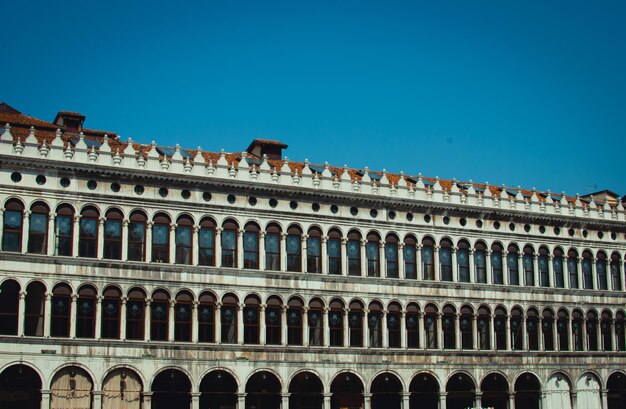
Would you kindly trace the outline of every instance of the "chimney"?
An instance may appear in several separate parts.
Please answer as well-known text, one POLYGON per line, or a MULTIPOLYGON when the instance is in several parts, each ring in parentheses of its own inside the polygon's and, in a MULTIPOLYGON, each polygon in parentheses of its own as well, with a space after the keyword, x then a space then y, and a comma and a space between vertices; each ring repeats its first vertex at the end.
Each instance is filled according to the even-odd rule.
POLYGON ((85 116, 77 112, 60 111, 57 114, 53 122, 54 124, 59 126, 64 132, 78 133, 82 131, 83 123, 85 119, 85 116))
POLYGON ((262 159, 263 155, 267 155, 267 158, 271 160, 280 160, 282 157, 282 150, 287 148, 288 145, 278 141, 273 140, 259 139, 254 139, 249 146, 246 151, 250 154, 254 155, 262 159))

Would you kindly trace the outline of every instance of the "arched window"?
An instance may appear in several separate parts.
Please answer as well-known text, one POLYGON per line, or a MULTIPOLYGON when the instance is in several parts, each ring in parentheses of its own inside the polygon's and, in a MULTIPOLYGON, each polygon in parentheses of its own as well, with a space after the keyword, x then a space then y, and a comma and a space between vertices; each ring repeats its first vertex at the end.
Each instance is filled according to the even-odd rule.
POLYGON ((281 231, 280 227, 276 224, 271 224, 266 227, 265 244, 265 250, 266 270, 279 271, 281 267, 280 266, 280 255, 281 231))
POLYGON ((91 206, 88 206, 82 210, 79 226, 79 257, 86 257, 93 258, 97 257, 98 240, 99 213, 97 209, 91 206))
POLYGON ((341 250, 341 238, 342 240, 341 232, 336 229, 331 229, 328 234, 327 248, 328 260, 328 273, 335 275, 342 275, 341 250))
POLYGON ((181 215, 176 222, 175 237, 175 244, 176 248, 175 253, 175 264, 185 264, 187 265, 192 264, 193 252, 192 238, 193 236, 193 220, 188 215, 181 215))
POLYGON ((360 234, 356 231, 350 231, 348 234, 347 248, 348 270, 349 275, 357 276, 361 276, 361 258, 360 254, 361 238, 360 234))
POLYGON ((478 346, 480 350, 491 350, 491 314, 489 308, 485 306, 481 306, 478 310, 477 326, 478 328, 478 346))
POLYGON ((553 263, 552 261, 554 276, 554 286, 557 288, 564 288, 565 285, 564 274, 563 250, 560 248, 556 248, 553 252, 553 263))
POLYGON ((171 220, 166 214, 160 213, 154 216, 152 230, 152 262, 156 262, 169 263, 169 236, 171 220))
POLYGON ((221 267, 230 267, 237 268, 237 242, 238 226, 233 220, 228 220, 223 223, 223 230, 221 234, 221 267))
POLYGON ((406 338, 407 348, 419 348, 420 338, 420 310, 418 305, 414 303, 410 303, 407 307, 406 314, 406 338))
POLYGON ((367 235, 366 251, 367 265, 367 273, 368 277, 380 277, 380 238, 377 233, 371 232, 367 235))
POLYGON ((511 311, 510 322, 511 342, 510 342, 512 350, 522 350, 522 343, 523 325, 522 327, 523 314, 522 310, 518 308, 513 308, 511 311))
POLYGON ((491 247, 491 260, 492 276, 492 280, 493 284, 504 284, 503 278, 504 276, 503 271, 503 248, 499 243, 494 243, 491 247))
POLYGON ((31 213, 29 217, 28 253, 39 254, 46 254, 47 252, 48 223, 49 217, 49 209, 47 205, 41 202, 37 202, 31 206, 31 213))
POLYGON ((252 295, 247 297, 246 298, 243 312, 244 324, 244 344, 259 344, 259 315, 260 301, 258 297, 252 295))
POLYGON ((349 311, 348 315, 349 333, 349 345, 352 347, 363 347, 363 306, 360 302, 355 300, 350 303, 349 311))
POLYGON ((404 240, 404 247, 403 252, 404 266, 405 278, 414 280, 417 279, 417 240, 412 236, 407 236, 404 240))
POLYGON ((445 305, 442 311, 443 314, 442 318, 443 340, 443 344, 444 349, 456 349, 456 309, 451 305, 445 305))
MULTIPOLYGON (((287 345, 302 345, 303 341, 302 331, 303 327, 302 317, 303 313, 303 302, 298 298, 293 298, 288 301, 287 320, 287 345)), ((321 316, 316 318, 320 321, 321 316)))
POLYGON ((525 246, 523 250, 523 255, 522 260, 524 272, 524 286, 535 286, 534 273, 534 258, 535 256, 533 248, 530 246, 525 246))
POLYGON ((309 335, 309 346, 320 346, 324 345, 324 333, 323 329, 324 327, 323 316, 324 305, 323 301, 317 298, 313 298, 309 303, 308 317, 309 335))
POLYGON ((167 341, 169 338, 169 314, 170 298, 168 293, 163 290, 157 290, 152 294, 150 322, 151 329, 150 340, 155 341, 167 341))
POLYGON ((176 295, 174 313, 174 337, 175 341, 188 342, 192 341, 192 327, 193 295, 187 291, 182 291, 176 295))
POLYGON ((426 344, 426 348, 431 349, 438 349, 438 340, 437 319, 438 311, 436 307, 432 304, 428 304, 425 308, 424 321, 425 338, 426 344))
POLYGON ((227 294, 222 298, 221 317, 221 342, 231 344, 237 343, 238 307, 238 301, 237 297, 231 294, 227 294))
POLYGON ((600 325, 602 344, 602 351, 613 351, 613 338, 614 334, 613 327, 613 321, 611 311, 606 310, 601 313, 601 321, 600 325))
POLYGON ((338 300, 333 300, 330 304, 329 319, 330 341, 330 346, 334 346, 339 347, 343 346, 344 331, 343 330, 344 306, 342 302, 338 300))
POLYGON ((589 311, 587 314, 586 324, 587 340, 587 351, 598 351, 598 338, 597 334, 598 328, 598 317, 595 311, 589 311))
POLYGON ((469 246, 468 242, 463 240, 458 243, 457 257, 458 275, 458 282, 470 282, 469 259, 469 246))
POLYGON ((107 287, 103 292, 103 299, 101 305, 101 337, 104 339, 120 339, 120 321, 121 299, 122 293, 117 287, 107 287))
POLYGON ((623 311, 618 311, 616 314, 615 326, 616 338, 616 350, 621 351, 626 351, 626 316, 623 311))
POLYGON ((473 323, 474 317, 474 313, 472 308, 468 306, 463 306, 460 311, 459 327, 461 336, 461 349, 474 349, 474 327, 473 323))
POLYGON ((369 342, 369 347, 374 348, 378 348, 382 347, 382 306, 377 302, 371 302, 369 305, 369 311, 367 315, 367 322, 369 342))
POLYGON ((123 213, 118 209, 114 208, 106 211, 106 218, 104 226, 104 234, 103 257, 106 259, 114 259, 121 260, 122 241, 122 233, 123 213))
POLYGON ((597 284, 599 290, 608 290, 607 273, 606 269, 607 261, 607 255, 603 252, 598 252, 596 262, 597 284))
POLYGON ((395 235, 391 234, 386 237, 384 249, 385 249, 386 273, 387 278, 399 278, 398 251, 398 239, 395 235))
POLYGON ((129 261, 145 261, 146 237, 146 231, 147 217, 142 211, 135 211, 130 214, 128 229, 128 243, 127 256, 129 261))
POLYGON ((280 345, 282 340, 281 334, 282 322, 282 302, 280 298, 275 296, 272 296, 268 298, 265 310, 266 341, 267 345, 280 345))
POLYGON ((74 209, 69 205, 63 204, 57 207, 55 221, 55 232, 56 236, 55 251, 56 255, 63 256, 73 256, 73 237, 74 213, 74 209))
POLYGON ((570 347, 569 346, 569 323, 570 321, 568 312, 562 309, 558 311, 557 317, 557 331, 558 337, 559 351, 568 351, 570 347))
POLYGON ((543 287, 549 287, 550 285, 549 279, 550 275, 549 270, 549 253, 547 248, 543 247, 539 248, 538 263, 538 269, 540 284, 543 287))
POLYGON ((24 208, 23 204, 17 200, 13 199, 6 202, 3 218, 2 245, 2 250, 4 251, 21 252, 22 248, 22 243, 24 208))
POLYGON ((322 233, 320 229, 315 227, 311 227, 308 232, 307 245, 307 273, 321 273, 321 237, 322 233))
POLYGON ((581 311, 575 310, 572 314, 572 337, 574 345, 573 346, 575 351, 584 351, 583 326, 584 322, 583 321, 583 316, 581 311))
POLYGON ((301 272, 301 259, 301 247, 302 231, 297 225, 293 225, 288 228, 286 240, 287 264, 287 271, 296 272, 301 272))
POLYGON ((444 239, 440 241, 439 258, 441 277, 442 281, 453 281, 452 264, 452 243, 449 239, 444 239))
POLYGON ((130 340, 145 340, 145 319, 146 299, 146 295, 141 289, 136 288, 129 290, 126 306, 126 338, 130 340))
POLYGON ((507 350, 507 332, 506 328, 507 318, 507 314, 506 310, 502 307, 497 307, 495 310, 494 324, 494 328, 496 345, 495 344, 496 350, 507 350))
POLYGON ((200 294, 197 315, 198 313, 198 342, 215 342, 215 313, 216 297, 211 293, 206 291, 200 294))
POLYGON ((613 253, 611 257, 610 268, 611 273, 612 291, 622 291, 622 286, 620 262, 620 257, 618 253, 613 253))
POLYGON ((486 245, 482 242, 477 242, 475 245, 474 254, 474 258, 475 278, 477 283, 487 283, 486 264, 486 245))
MULTIPOLYGON (((32 282, 27 286, 25 304, 24 329, 24 334, 27 336, 38 336, 40 337, 44 335, 45 315, 45 297, 46 287, 42 284, 38 282, 32 282)), ((5 326, 0 324, 0 328, 5 326)))
POLYGON ((593 257, 590 251, 584 251, 582 255, 582 262, 583 286, 584 289, 593 289, 593 282, 592 273, 593 265, 592 261, 593 257))
POLYGON ((542 320, 541 327, 543 339, 544 350, 549 351, 554 351, 554 336, 553 332, 554 320, 554 316, 553 312, 549 309, 545 309, 542 314, 542 320))
POLYGON ((65 284, 58 284, 53 288, 52 302, 51 325, 51 337, 69 337, 70 335, 71 303, 72 290, 65 284))
POLYGON ((519 285, 519 261, 518 250, 517 246, 512 244, 508 246, 507 263, 509 278, 509 285, 519 285))
POLYGON ((434 259, 434 241, 429 237, 425 237, 422 241, 422 247, 421 252, 422 260, 422 264, 423 280, 435 280, 434 259))
POLYGON ((244 229, 243 243, 244 259, 244 268, 249 269, 259 269, 259 233, 260 229, 258 225, 254 223, 247 223, 244 229))
POLYGON ((5 335, 18 335, 19 301, 20 286, 15 280, 5 280, 0 287, 0 334, 5 335))
POLYGON ((391 302, 388 307, 387 317, 388 345, 391 348, 401 348, 401 330, 402 332, 401 323, 401 306, 395 302, 391 302))
POLYGON ((198 264, 204 266, 215 266, 215 239, 216 223, 210 218, 206 217, 201 220, 200 224, 200 228, 198 232, 198 264))
POLYGON ((573 249, 568 250, 567 265, 569 280, 569 287, 575 289, 579 288, 578 281, 578 253, 573 249))

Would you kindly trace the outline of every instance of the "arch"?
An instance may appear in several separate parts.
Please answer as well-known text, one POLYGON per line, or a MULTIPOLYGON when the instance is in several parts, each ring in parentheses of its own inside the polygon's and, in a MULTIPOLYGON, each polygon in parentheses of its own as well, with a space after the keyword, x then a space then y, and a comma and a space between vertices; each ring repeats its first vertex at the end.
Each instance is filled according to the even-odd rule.
POLYGON ((142 288, 134 287, 128 290, 128 297, 126 305, 126 338, 133 340, 143 340, 145 337, 145 327, 146 301, 146 293, 142 288))
POLYGON ((547 407, 551 407, 567 409, 571 409, 572 405, 570 396, 571 390, 571 384, 567 375, 562 372, 556 372, 551 374, 547 381, 545 386, 546 394, 545 403, 547 403, 547 407))
POLYGON ((49 233, 48 230, 50 209, 47 203, 40 201, 36 201, 30 205, 28 240, 28 248, 26 252, 36 254, 46 254, 48 241, 47 238, 49 233))
POLYGON ((306 243, 307 247, 306 254, 306 268, 308 273, 322 273, 322 246, 321 242, 323 233, 319 227, 313 226, 308 229, 306 243))
POLYGON ((446 402, 447 409, 464 409, 468 407, 474 407, 475 399, 475 383, 471 376, 464 372, 455 372, 448 380, 446 386, 447 397, 446 402))
POLYGON ((601 384, 597 375, 588 371, 581 374, 576 383, 577 395, 577 407, 599 408, 602 407, 601 396, 601 384))
POLYGON ((395 374, 387 371, 378 375, 373 379, 369 390, 372 395, 371 398, 371 405, 372 409, 400 409, 402 406, 402 398, 403 386, 399 377, 395 374))
POLYGON ((231 373, 224 369, 213 369, 203 376, 199 389, 200 394, 200 409, 208 409, 226 407, 236 407, 237 401, 238 383, 236 379, 231 373))
POLYGON ((22 201, 14 198, 5 201, 3 216, 2 245, 2 250, 12 252, 22 252, 22 247, 23 223, 25 206, 22 201))
POLYGON ((331 401, 331 409, 338 409, 348 407, 363 407, 363 400, 364 386, 363 382, 358 375, 353 372, 346 371, 336 374, 331 383, 330 390, 332 394, 331 401))
POLYGON ((5 335, 18 335, 19 305, 19 300, 21 289, 20 284, 16 281, 12 279, 8 279, 3 281, 0 287, 0 334, 5 335))
POLYGON ((84 408, 88 408, 93 405, 92 396, 92 392, 94 388, 93 377, 84 369, 75 365, 69 365, 58 369, 52 378, 50 387, 51 393, 50 409, 84 408))
POLYGON ((7 407, 12 407, 24 409, 39 409, 41 405, 41 398, 42 380, 39 374, 31 367, 20 362, 4 368, 0 373, 0 393, 2 396, 2 405, 7 405, 7 407))
POLYGON ((439 382, 434 375, 426 372, 422 372, 417 374, 413 377, 409 386, 410 398, 410 408, 431 409, 439 409, 439 397, 440 389, 439 382))
POLYGON ((245 389, 246 395, 246 406, 247 408, 251 407, 273 409, 280 409, 282 399, 281 395, 282 387, 281 383, 277 375, 268 370, 260 370, 251 375, 247 381, 245 389))
POLYGON ((87 284, 79 287, 78 292, 78 298, 76 302, 76 325, 75 334, 77 338, 95 338, 96 308, 96 299, 98 294, 96 289, 94 286, 87 284))
POLYGON ((308 370, 303 370, 293 376, 289 384, 289 388, 288 390, 290 394, 289 401, 289 409, 323 409, 323 385, 318 375, 308 370))
POLYGON ((515 397, 515 407, 534 409, 540 409, 541 393, 541 385, 537 376, 530 372, 526 372, 519 375, 516 380, 514 385, 515 397))
POLYGON ((607 386, 608 394, 607 392, 608 409, 622 409, 626 408, 626 374, 620 370, 615 372, 611 373, 607 380, 607 386))
POLYGON ((79 240, 78 253, 79 257, 96 258, 98 253, 99 220, 100 212, 94 205, 87 205, 82 208, 80 213, 81 215, 79 223, 79 232, 78 230, 79 240))
POLYGON ((140 409, 142 400, 141 396, 144 389, 142 380, 139 374, 133 369, 126 367, 118 367, 109 371, 103 381, 102 394, 102 405, 103 409, 140 409))
POLYGON ((180 290, 175 297, 174 316, 174 341, 189 342, 192 340, 192 317, 194 297, 192 293, 188 290, 180 290))
POLYGON ((170 409, 176 407, 189 407, 191 402, 191 383, 188 375, 179 368, 168 368, 158 373, 152 381, 151 390, 153 392, 151 409, 170 409))
POLYGON ((482 394, 481 403, 482 407, 492 407, 495 409, 505 409, 508 407, 509 395, 509 382, 504 374, 497 372, 491 372, 483 377, 480 388, 482 394))
POLYGON ((220 320, 221 326, 221 342, 231 344, 237 343, 238 335, 237 329, 238 325, 238 297, 232 293, 227 293, 222 298, 222 303, 220 320))

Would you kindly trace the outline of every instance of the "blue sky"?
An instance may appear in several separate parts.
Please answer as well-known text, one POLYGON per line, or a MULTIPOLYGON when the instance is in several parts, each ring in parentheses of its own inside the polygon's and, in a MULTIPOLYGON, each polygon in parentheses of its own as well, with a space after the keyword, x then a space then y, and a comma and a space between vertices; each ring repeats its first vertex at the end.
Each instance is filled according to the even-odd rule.
POLYGON ((9 2, 2 6, 3 55, 0 67, 0 99, 25 113, 51 121, 58 110, 75 110, 87 115, 86 127, 113 131, 135 140, 211 150, 242 151, 254 137, 277 139, 290 145, 286 153, 291 159, 350 166, 477 181, 583 194, 607 188, 626 195, 624 168, 626 136, 626 1, 379 1, 230 1, 195 2, 114 1, 100 2, 9 2))

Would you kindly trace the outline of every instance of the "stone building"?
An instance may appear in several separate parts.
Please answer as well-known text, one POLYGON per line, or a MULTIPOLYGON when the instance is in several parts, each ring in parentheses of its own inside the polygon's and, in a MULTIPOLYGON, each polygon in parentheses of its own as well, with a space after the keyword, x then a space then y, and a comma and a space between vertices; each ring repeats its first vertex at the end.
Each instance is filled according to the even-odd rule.
POLYGON ((0 407, 114 409, 162 408, 261 409, 392 409, 492 407, 497 408, 626 408, 626 347, 624 277, 626 218, 621 197, 608 190, 584 197, 477 183, 288 161, 285 143, 256 139, 241 153, 210 152, 123 141, 115 134, 83 128, 84 115, 60 111, 52 123, 33 118, 0 103, 0 122, 6 125, 0 139, 0 345, 0 407))

